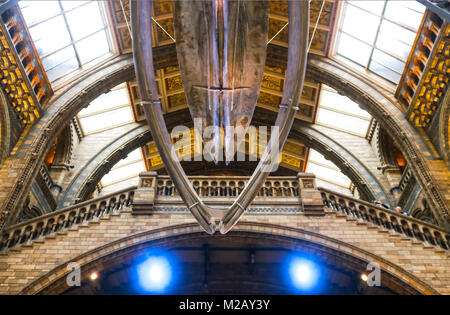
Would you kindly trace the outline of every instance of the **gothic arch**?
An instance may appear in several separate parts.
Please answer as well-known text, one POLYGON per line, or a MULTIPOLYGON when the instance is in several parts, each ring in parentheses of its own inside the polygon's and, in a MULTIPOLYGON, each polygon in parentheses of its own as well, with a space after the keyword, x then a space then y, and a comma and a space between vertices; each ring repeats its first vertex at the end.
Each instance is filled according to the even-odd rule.
MULTIPOLYGON (((255 238, 261 241, 268 241, 276 239, 283 242, 287 248, 295 250, 306 248, 315 250, 322 254, 330 255, 337 263, 344 262, 351 265, 357 270, 361 270, 359 266, 365 266, 369 262, 377 262, 380 266, 385 279, 392 288, 411 294, 440 294, 434 288, 395 264, 371 253, 357 247, 323 235, 301 229, 266 223, 246 222, 240 222, 232 232, 223 237, 238 237, 255 238)), ((215 237, 204 235, 197 223, 190 223, 156 229, 122 238, 79 255, 66 261, 34 281, 22 290, 21 294, 56 294, 61 293, 68 289, 66 279, 70 271, 66 268, 69 263, 77 263, 83 271, 81 279, 86 279, 92 270, 107 268, 115 264, 119 261, 148 247, 169 249, 175 247, 180 240, 190 240, 202 237, 215 237)))

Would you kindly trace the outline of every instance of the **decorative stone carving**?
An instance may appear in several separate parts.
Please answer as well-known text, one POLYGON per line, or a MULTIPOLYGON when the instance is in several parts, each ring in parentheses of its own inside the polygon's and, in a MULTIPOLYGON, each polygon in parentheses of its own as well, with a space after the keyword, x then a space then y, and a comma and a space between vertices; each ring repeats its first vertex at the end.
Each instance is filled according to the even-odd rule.
POLYGON ((301 200, 303 205, 304 213, 307 216, 321 216, 325 215, 323 205, 322 196, 320 192, 317 188, 316 182, 314 174, 306 173, 298 173, 297 177, 299 182, 301 200))
POLYGON ((139 174, 139 184, 134 196, 132 207, 133 214, 138 215, 147 214, 151 214, 155 200, 156 190, 156 183, 157 173, 152 171, 150 172, 143 172, 139 174))

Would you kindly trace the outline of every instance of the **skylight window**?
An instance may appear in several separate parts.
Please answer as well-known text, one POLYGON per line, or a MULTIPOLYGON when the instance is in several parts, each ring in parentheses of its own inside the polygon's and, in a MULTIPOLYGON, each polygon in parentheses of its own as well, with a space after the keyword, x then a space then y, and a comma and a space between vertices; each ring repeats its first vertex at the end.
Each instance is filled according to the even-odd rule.
POLYGON ((372 118, 370 114, 346 96, 340 95, 334 90, 326 85, 322 85, 319 102, 318 112, 316 121, 317 125, 321 125, 362 137, 365 137, 372 118))
POLYGON ((102 1, 63 1, 59 0, 47 1, 19 1, 19 5, 44 68, 51 83, 76 70, 87 66, 94 61, 107 56, 111 53, 110 40, 107 31, 107 25, 102 10, 102 1))
POLYGON ((407 59, 413 44, 424 13, 426 8, 416 1, 387 1, 383 0, 357 1, 352 0, 344 3, 342 19, 342 23, 338 33, 337 50, 337 55, 344 57, 360 65, 395 84, 399 82, 407 59))
POLYGON ((80 111, 77 117, 78 117, 82 129, 85 135, 87 135, 115 128, 135 121, 134 120, 127 89, 125 82, 117 86, 107 93, 100 96, 90 103, 88 107, 80 111))

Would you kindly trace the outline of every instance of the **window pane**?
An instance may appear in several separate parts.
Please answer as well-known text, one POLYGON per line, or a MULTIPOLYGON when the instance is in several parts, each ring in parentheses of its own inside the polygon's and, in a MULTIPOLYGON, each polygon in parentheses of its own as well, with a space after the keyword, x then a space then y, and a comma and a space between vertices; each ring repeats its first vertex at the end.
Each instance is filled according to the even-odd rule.
POLYGON ((366 0, 360 1, 352 0, 349 4, 362 8, 370 12, 379 16, 381 15, 385 2, 384 0, 366 0))
POLYGON ((308 164, 307 171, 317 175, 319 177, 321 177, 331 182, 334 182, 338 184, 346 187, 350 186, 350 181, 347 176, 346 176, 339 171, 333 170, 329 168, 321 166, 316 164, 312 161, 311 160, 308 164))
POLYGON ((416 1, 388 1, 385 13, 385 17, 389 19, 410 27, 416 31, 420 25, 423 15, 424 11, 424 6, 418 3, 416 4, 412 4, 416 1))
POLYGON ((395 72, 374 60, 372 60, 369 69, 375 73, 396 84, 400 81, 401 75, 401 74, 395 72))
POLYGON ((75 1, 61 1, 62 6, 64 10, 69 10, 82 5, 89 2, 90 1, 85 1, 77 0, 75 1))
POLYGON ((30 33, 32 37, 36 47, 38 53, 41 57, 71 43, 69 34, 67 30, 66 25, 62 16, 58 16, 47 21, 34 27, 30 28, 30 33))
POLYGON ((125 107, 119 109, 110 111, 96 115, 80 119, 81 125, 85 133, 90 133, 109 128, 113 128, 118 125, 133 121, 133 116, 130 107, 125 107))
POLYGON ((78 52, 82 65, 97 58, 104 55, 110 51, 105 31, 103 30, 77 43, 76 44, 76 48, 78 52))
POLYGON ((406 29, 392 23, 386 20, 384 20, 381 25, 380 29, 380 33, 376 42, 376 46, 392 53, 406 60, 408 57, 413 43, 416 35, 412 32, 406 29))
POLYGON ((138 149, 136 149, 130 153, 128 155, 126 158, 121 160, 116 164, 114 166, 112 169, 120 168, 121 167, 132 162, 136 162, 142 160, 143 160, 141 147, 140 149, 139 147, 138 149))
POLYGON ((107 174, 103 177, 101 181, 103 185, 108 185, 112 183, 120 181, 131 177, 136 176, 141 172, 145 171, 145 165, 143 161, 140 161, 135 163, 124 166, 119 168, 113 169, 107 174))
POLYGON ((92 113, 104 111, 121 105, 130 104, 129 101, 128 94, 127 90, 125 86, 121 84, 122 88, 118 88, 117 90, 113 90, 107 93, 100 96, 90 103, 88 107, 80 111, 79 114, 80 116, 92 114, 92 113))
POLYGON ((56 15, 61 12, 60 7, 58 1, 38 1, 35 0, 31 1, 20 1, 19 4, 20 7, 25 20, 26 20, 29 26, 35 23, 56 15))
POLYGON ((370 55, 371 51, 371 47, 343 33, 341 33, 338 49, 338 54, 348 58, 353 61, 365 67, 367 65, 370 55))
POLYGON ((334 169, 339 170, 339 169, 334 163, 329 160, 325 159, 325 158, 323 155, 312 149, 310 149, 309 160, 315 162, 317 162, 324 165, 334 169))
POLYGON ((73 38, 75 41, 95 32, 104 27, 102 16, 101 16, 98 4, 97 2, 93 2, 89 4, 69 12, 66 15, 67 19, 73 38))
POLYGON ((358 115, 364 117, 371 118, 371 115, 365 110, 359 107, 359 105, 351 100, 347 96, 340 95, 334 92, 322 89, 320 100, 320 105, 329 107, 345 112, 351 115, 358 115))
POLYGON ((333 127, 347 131, 355 133, 361 136, 365 136, 367 129, 369 125, 369 121, 350 116, 319 107, 317 122, 333 127))
POLYGON ((72 46, 70 46, 58 52, 50 55, 42 60, 42 63, 45 70, 48 71, 61 64, 69 60, 69 59, 76 58, 75 52, 72 46))
POLYGON ((352 35, 360 40, 370 44, 373 44, 377 30, 379 24, 380 18, 373 15, 353 6, 349 5, 346 10, 342 30, 347 33, 352 35))
POLYGON ((79 67, 78 60, 77 62, 76 58, 72 58, 48 71, 46 71, 49 81, 53 81, 73 71, 78 69, 79 67))
POLYGON ((374 60, 388 68, 400 74, 403 72, 404 67, 404 63, 376 49, 375 49, 372 60, 374 60))

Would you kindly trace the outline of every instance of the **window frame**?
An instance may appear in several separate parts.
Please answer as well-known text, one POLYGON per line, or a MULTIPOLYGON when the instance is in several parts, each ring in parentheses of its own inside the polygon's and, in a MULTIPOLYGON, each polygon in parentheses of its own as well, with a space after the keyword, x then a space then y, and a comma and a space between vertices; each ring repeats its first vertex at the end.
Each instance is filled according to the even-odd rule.
MULTIPOLYGON (((396 56, 382 48, 377 47, 376 44, 380 31, 381 26, 384 20, 412 32, 417 35, 417 30, 415 30, 409 26, 386 17, 385 16, 385 12, 388 2, 394 0, 385 0, 383 7, 382 12, 378 15, 358 6, 353 4, 348 0, 344 0, 339 2, 337 17, 334 25, 335 33, 332 40, 329 58, 351 69, 356 72, 361 74, 370 81, 376 84, 383 89, 393 94, 394 94, 397 88, 398 84, 393 82, 369 69, 372 59, 374 51, 377 50, 388 55, 389 56, 406 64, 408 57, 403 61, 401 57, 396 56), (377 27, 377 31, 373 43, 371 44, 348 33, 343 30, 343 26, 348 4, 354 7, 374 16, 380 19, 377 27), (347 57, 338 54, 338 49, 342 33, 370 47, 371 51, 367 64, 363 66, 347 57)), ((381 65, 392 71, 394 71, 384 65, 381 65)), ((399 73, 401 78, 403 73, 399 73)), ((421 22, 418 27, 420 29, 421 22)))
MULTIPOLYGON (((71 42, 45 55, 38 55, 41 61, 44 59, 70 47, 73 48, 78 66, 78 68, 70 71, 67 73, 50 82, 53 90, 55 91, 65 85, 69 81, 79 76, 86 71, 92 69, 94 65, 98 65, 104 63, 117 56, 118 50, 113 37, 111 20, 109 19, 105 1, 92 0, 69 9, 64 9, 61 0, 57 0, 59 7, 61 11, 57 14, 51 16, 34 22, 30 24, 25 23, 28 29, 30 29, 36 26, 58 17, 62 17, 71 42), (99 12, 102 20, 103 27, 78 39, 74 40, 70 26, 66 15, 71 12, 78 9, 96 2, 99 8, 99 12), (97 57, 96 58, 85 63, 82 63, 76 44, 103 31, 105 32, 107 44, 108 42, 109 52, 97 57)), ((45 72, 49 71, 57 67, 61 64, 67 61, 67 60, 49 69, 44 69, 45 72)))

